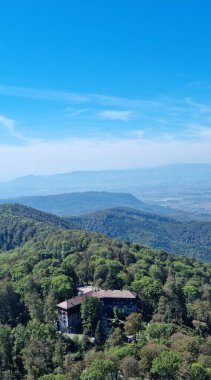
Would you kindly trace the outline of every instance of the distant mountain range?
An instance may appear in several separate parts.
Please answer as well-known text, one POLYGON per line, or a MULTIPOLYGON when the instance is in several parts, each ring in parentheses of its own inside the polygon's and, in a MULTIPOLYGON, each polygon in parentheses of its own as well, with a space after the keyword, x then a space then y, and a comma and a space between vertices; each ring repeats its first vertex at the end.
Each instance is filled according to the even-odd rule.
POLYGON ((178 164, 148 169, 126 170, 90 171, 82 172, 74 172, 70 173, 45 176, 29 176, 21 178, 5 183, 0 183, 0 199, 5 199, 17 197, 30 196, 60 194, 91 191, 98 192, 129 193, 133 195, 144 202, 162 206, 172 209, 176 209, 193 213, 198 214, 200 218, 206 220, 207 216, 211 214, 211 165, 205 164, 178 164))
MULTIPOLYGON (((193 220, 204 220, 204 215, 202 216, 198 214, 189 213, 178 210, 172 208, 164 207, 154 204, 149 204, 141 201, 131 194, 125 193, 91 192, 81 192, 75 193, 40 196, 19 197, 0 200, 0 204, 4 204, 7 203, 12 204, 16 203, 31 207, 42 211, 55 214, 61 216, 75 216, 118 207, 123 207, 140 210, 146 212, 174 217, 174 218, 182 221, 193 220)), ((206 220, 211 222, 211 215, 206 215, 206 220)))
POLYGON ((32 207, 45 212, 49 212, 60 216, 79 215, 96 211, 118 207, 123 207, 132 208, 148 212, 167 214, 174 214, 175 210, 170 209, 154 205, 147 204, 139 200, 131 194, 125 193, 91 192, 80 192, 74 193, 43 196, 19 197, 0 200, 0 203, 17 203, 32 207))

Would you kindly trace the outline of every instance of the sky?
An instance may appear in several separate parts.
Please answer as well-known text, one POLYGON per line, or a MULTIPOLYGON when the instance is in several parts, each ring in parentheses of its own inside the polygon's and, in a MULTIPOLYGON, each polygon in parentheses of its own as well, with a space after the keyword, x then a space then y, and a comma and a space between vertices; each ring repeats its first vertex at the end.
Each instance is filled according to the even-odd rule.
POLYGON ((210 0, 55 0, 36 1, 20 0, 0 0, 0 182, 30 174, 49 174, 85 170, 126 169, 138 168, 182 162, 200 162, 211 163, 211 7, 210 0))

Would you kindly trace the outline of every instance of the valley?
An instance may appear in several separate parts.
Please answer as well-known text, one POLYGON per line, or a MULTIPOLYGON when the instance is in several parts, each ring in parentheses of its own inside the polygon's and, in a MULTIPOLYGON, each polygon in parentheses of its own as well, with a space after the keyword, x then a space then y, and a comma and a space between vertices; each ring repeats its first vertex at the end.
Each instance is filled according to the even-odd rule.
MULTIPOLYGON (((0 183, 0 199, 7 199, 34 196, 40 196, 72 193, 87 192, 129 193, 142 202, 149 204, 159 211, 160 205, 169 215, 173 209, 175 214, 187 212, 202 220, 211 220, 211 165, 207 164, 176 164, 174 165, 164 166, 146 169, 128 170, 117 170, 76 172, 46 176, 27 176, 5 183, 0 183)), ((126 204, 116 204, 114 207, 119 205, 129 207, 133 207, 126 204)), ((87 212, 97 211, 92 209, 87 212)))

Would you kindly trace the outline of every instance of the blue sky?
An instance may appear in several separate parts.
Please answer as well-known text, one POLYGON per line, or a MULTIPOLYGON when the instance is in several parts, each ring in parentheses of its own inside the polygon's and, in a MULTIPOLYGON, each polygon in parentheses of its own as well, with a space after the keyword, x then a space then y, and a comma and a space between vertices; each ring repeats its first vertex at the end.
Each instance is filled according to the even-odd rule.
POLYGON ((0 0, 0 159, 2 163, 0 171, 0 181, 28 174, 47 174, 77 170, 89 170, 134 168, 181 162, 211 162, 211 27, 211 4, 209 0, 100 0, 59 0, 32 1, 24 0, 0 0))

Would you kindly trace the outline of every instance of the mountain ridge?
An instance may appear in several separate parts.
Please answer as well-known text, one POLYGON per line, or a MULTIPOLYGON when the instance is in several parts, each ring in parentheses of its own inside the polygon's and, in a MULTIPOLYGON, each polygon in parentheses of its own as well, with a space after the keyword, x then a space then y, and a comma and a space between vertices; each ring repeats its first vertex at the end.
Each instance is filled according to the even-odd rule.
POLYGON ((94 191, 89 191, 85 192, 78 192, 58 194, 34 196, 18 197, 0 200, 0 203, 22 204, 29 207, 35 208, 42 211, 51 213, 62 216, 84 214, 120 206, 143 210, 144 211, 165 213, 175 212, 176 210, 170 209, 160 206, 147 204, 138 199, 133 195, 128 193, 114 193, 103 191, 96 192, 94 191))
POLYGON ((9 205, 11 204, 0 205, 0 251, 7 251, 19 247, 25 243, 33 238, 38 234, 44 230, 53 232, 54 230, 61 229, 67 230, 79 228, 71 222, 52 214, 42 212, 38 210, 32 208, 17 204, 9 205))
POLYGON ((206 222, 196 221, 182 222, 167 216, 151 214, 151 213, 122 207, 99 211, 91 214, 66 218, 62 218, 52 214, 43 212, 26 206, 16 204, 10 205, 0 205, 0 251, 6 251, 20 246, 26 242, 39 235, 40 232, 54 233, 60 230, 83 230, 100 233, 112 238, 120 240, 127 240, 132 243, 136 243, 153 248, 160 249, 173 253, 199 259, 206 261, 211 261, 211 222, 206 222))
POLYGON ((59 216, 74 216, 92 213, 92 212, 109 209, 117 207, 124 207, 131 208, 151 213, 169 216, 179 220, 206 220, 211 221, 211 215, 206 214, 202 215, 202 214, 193 213, 149 203, 144 202, 129 193, 117 193, 102 191, 89 191, 85 192, 78 192, 58 194, 34 196, 19 197, 4 199, 0 199, 0 204, 9 203, 13 204, 17 203, 46 212, 52 213, 59 216))
POLYGON ((90 231, 99 232, 104 234, 111 238, 136 242, 148 246, 152 248, 163 249, 172 253, 182 254, 190 257, 194 257, 199 259, 211 261, 211 222, 193 221, 183 222, 167 216, 155 215, 137 210, 122 208, 116 208, 97 212, 87 215, 69 218, 68 219, 80 227, 90 231))
POLYGON ((103 190, 110 191, 115 188, 115 192, 122 192, 123 188, 125 192, 129 192, 135 194, 130 190, 133 188, 144 185, 149 185, 149 181, 154 181, 157 183, 164 182, 166 183, 185 180, 201 178, 206 178, 211 179, 211 164, 178 164, 174 165, 169 165, 150 168, 135 169, 83 171, 77 171, 66 173, 46 175, 30 175, 5 182, 0 183, 0 197, 8 198, 13 196, 36 195, 46 195, 52 194, 52 190, 54 194, 78 191, 101 191, 103 190), (21 185, 26 184, 25 188, 14 187, 17 184, 21 185), (54 185, 54 191, 52 188, 52 182, 54 185), (74 182, 70 181, 74 178, 74 182))

